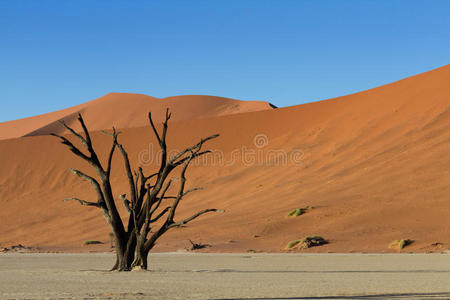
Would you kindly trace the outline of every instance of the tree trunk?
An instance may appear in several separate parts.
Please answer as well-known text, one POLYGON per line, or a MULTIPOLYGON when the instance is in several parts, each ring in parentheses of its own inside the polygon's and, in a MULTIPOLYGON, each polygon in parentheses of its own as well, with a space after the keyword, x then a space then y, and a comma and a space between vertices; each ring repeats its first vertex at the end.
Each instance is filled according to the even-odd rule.
POLYGON ((137 253, 136 257, 132 265, 132 268, 139 268, 143 270, 147 270, 148 266, 148 251, 139 250, 137 253))
POLYGON ((126 271, 130 269, 130 264, 128 264, 127 253, 126 249, 127 247, 127 243, 126 239, 122 237, 122 238, 115 232, 114 231, 115 239, 116 261, 111 271, 126 271))
POLYGON ((116 261, 111 271, 127 271, 131 270, 131 267, 130 258, 124 255, 125 254, 119 254, 117 251, 116 254, 116 261))
POLYGON ((135 250, 136 255, 134 260, 131 266, 132 269, 138 267, 143 270, 147 270, 148 266, 148 255, 149 251, 146 251, 144 246, 145 242, 145 240, 142 236, 138 236, 137 238, 135 250))
POLYGON ((128 240, 125 253, 124 254, 124 261, 126 261, 127 270, 131 270, 133 261, 135 260, 136 245, 137 245, 136 241, 136 237, 134 233, 135 232, 132 232, 128 239, 128 240))
POLYGON ((122 246, 116 246, 116 261, 111 271, 129 271, 135 267, 139 267, 142 269, 147 269, 148 266, 147 259, 149 251, 145 251, 141 239, 137 240, 136 235, 132 234, 127 241, 122 241, 118 242, 116 238, 116 243, 122 246))

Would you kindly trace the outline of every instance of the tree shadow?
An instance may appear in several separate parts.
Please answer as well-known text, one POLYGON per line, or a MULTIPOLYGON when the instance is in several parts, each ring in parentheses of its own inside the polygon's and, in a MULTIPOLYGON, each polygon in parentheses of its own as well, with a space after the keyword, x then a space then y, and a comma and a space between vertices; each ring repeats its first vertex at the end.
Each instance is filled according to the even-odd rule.
MULTIPOLYGON (((390 270, 332 270, 322 271, 300 270, 246 270, 224 269, 206 269, 202 272, 223 273, 267 273, 280 273, 284 274, 291 273, 309 273, 324 274, 343 273, 341 274, 348 273, 450 273, 450 270, 390 270)), ((188 272, 193 270, 187 270, 188 272)), ((197 270, 194 272, 198 272, 197 270)))
MULTIPOLYGON (((411 299, 415 300, 422 299, 450 299, 450 292, 441 292, 437 293, 396 293, 374 294, 360 295, 338 296, 321 296, 299 297, 275 297, 277 298, 269 297, 245 298, 247 300, 316 300, 323 299, 344 300, 348 299, 355 300, 366 300, 397 299, 411 299)), ((214 300, 233 300, 244 299, 244 298, 220 298, 214 300)))

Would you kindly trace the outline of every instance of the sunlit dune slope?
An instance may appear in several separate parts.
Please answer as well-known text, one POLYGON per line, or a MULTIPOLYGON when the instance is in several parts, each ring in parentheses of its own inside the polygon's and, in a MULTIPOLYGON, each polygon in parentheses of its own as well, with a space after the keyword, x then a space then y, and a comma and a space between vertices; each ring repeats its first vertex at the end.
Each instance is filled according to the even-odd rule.
POLYGON ((25 136, 45 135, 51 132, 62 133, 63 129, 58 121, 63 121, 78 128, 75 121, 78 113, 82 113, 92 130, 100 130, 113 127, 120 128, 126 128, 144 126, 148 123, 146 112, 153 111, 155 121, 159 121, 163 118, 166 108, 170 108, 174 116, 173 120, 177 121, 211 117, 246 112, 273 109, 269 103, 262 101, 240 101, 222 97, 195 95, 169 97, 160 99, 141 94, 117 93, 111 93, 97 99, 77 106, 46 114, 23 119, 0 123, 0 139, 15 138, 25 136))
MULTIPOLYGON (((283 251, 287 242, 309 235, 321 235, 331 242, 327 245, 301 251, 326 252, 389 252, 388 244, 394 240, 407 238, 416 241, 403 251, 442 251, 450 248, 450 77, 450 65, 374 89, 330 100, 284 108, 210 118, 172 122, 169 129, 168 144, 171 149, 181 149, 210 134, 221 133, 220 137, 206 145, 215 152, 209 160, 192 167, 188 172, 188 187, 201 186, 207 188, 186 198, 179 210, 178 219, 200 209, 213 207, 225 209, 226 213, 207 215, 178 230, 174 230, 161 239, 157 249, 161 251, 182 249, 190 245, 188 239, 213 245, 207 251, 228 252, 263 251, 283 251), (313 205, 312 210, 298 217, 288 219, 286 215, 291 209, 313 205)), ((47 136, 34 136, 20 139, 0 141, 1 246, 17 243, 49 249, 76 251, 109 248, 90 248, 81 246, 84 240, 97 239, 108 243, 108 228, 99 211, 72 203, 63 203, 61 199, 74 196, 93 201, 95 195, 88 184, 71 175, 67 168, 75 167, 93 174, 88 165, 76 158, 54 138, 47 136)), ((144 163, 144 170, 150 172, 155 166, 149 155, 155 151, 150 127, 124 129, 120 139, 127 148, 134 167, 144 163)), ((128 193, 123 174, 122 163, 117 155, 114 162, 114 194, 128 193)), ((95 132, 93 136, 98 153, 105 157, 110 143, 109 137, 95 132)), ((95 121, 87 120, 88 126, 96 128, 95 121)))

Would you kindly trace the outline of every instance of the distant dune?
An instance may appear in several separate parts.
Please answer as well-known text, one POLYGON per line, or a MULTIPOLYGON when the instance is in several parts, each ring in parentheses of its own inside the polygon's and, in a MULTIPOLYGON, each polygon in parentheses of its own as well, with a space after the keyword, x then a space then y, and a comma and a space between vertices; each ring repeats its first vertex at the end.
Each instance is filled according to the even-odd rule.
MULTIPOLYGON (((282 251, 288 241, 311 235, 320 235, 329 240, 329 244, 303 251, 314 252, 389 252, 388 244, 394 240, 407 238, 415 241, 403 251, 424 252, 450 249, 450 92, 450 65, 363 92, 324 101, 278 109, 266 109, 268 104, 258 102, 258 109, 238 114, 228 114, 231 106, 219 110, 216 105, 209 108, 193 105, 195 98, 185 98, 185 106, 175 106, 173 113, 174 120, 169 127, 168 144, 171 149, 180 149, 209 134, 220 133, 220 137, 207 145, 215 151, 212 160, 189 169, 187 186, 202 186, 207 189, 190 195, 181 206, 178 217, 187 216, 190 212, 209 207, 226 209, 224 214, 206 216, 191 223, 188 227, 168 233, 160 242, 156 250, 162 251, 183 249, 189 245, 188 239, 213 245, 208 252, 282 251), (315 207, 300 217, 286 218, 287 213, 292 209, 306 206, 315 207)), ((30 246, 67 251, 86 251, 91 248, 81 246, 84 240, 96 239, 108 242, 108 228, 99 211, 72 203, 63 203, 60 199, 75 196, 88 200, 95 196, 89 185, 70 174, 67 168, 76 167, 93 174, 88 165, 77 159, 53 137, 46 135, 0 141, 0 206, 0 246, 20 243, 30 246)), ((152 109, 156 118, 162 116, 163 107, 142 107, 129 114, 141 119, 120 116, 127 104, 116 99, 120 96, 113 94, 92 102, 87 108, 77 109, 85 113, 88 127, 96 130, 108 128, 113 124, 119 127, 132 127, 145 125, 147 110, 152 109), (111 101, 110 110, 100 107, 103 101, 111 101)), ((154 140, 149 126, 124 129, 120 139, 127 149, 135 168, 143 162, 148 173, 155 166, 149 157, 154 140)), ((37 117, 27 129, 13 134, 16 136, 45 134, 55 121, 75 112, 69 111, 43 121, 37 117)), ((114 167, 114 195, 128 192, 121 162, 117 156, 114 167)), ((98 152, 103 158, 108 151, 110 138, 97 132, 92 135, 98 152)), ((144 102, 146 96, 132 96, 144 102)), ((3 123, 2 136, 7 136, 3 123)), ((246 111, 242 103, 239 112, 246 111)))
POLYGON ((74 122, 78 113, 82 113, 85 119, 90 125, 91 130, 100 130, 114 127, 119 128, 129 128, 149 125, 146 112, 152 111, 156 122, 161 121, 167 107, 173 112, 173 121, 178 121, 212 117, 239 113, 272 109, 271 104, 263 101, 240 101, 222 97, 195 95, 177 96, 160 99, 141 94, 119 93, 111 93, 102 97, 80 105, 54 112, 23 119, 0 123, 0 139, 4 139, 48 134, 52 132, 59 133, 65 132, 58 122, 62 120, 71 125, 78 125, 74 122))

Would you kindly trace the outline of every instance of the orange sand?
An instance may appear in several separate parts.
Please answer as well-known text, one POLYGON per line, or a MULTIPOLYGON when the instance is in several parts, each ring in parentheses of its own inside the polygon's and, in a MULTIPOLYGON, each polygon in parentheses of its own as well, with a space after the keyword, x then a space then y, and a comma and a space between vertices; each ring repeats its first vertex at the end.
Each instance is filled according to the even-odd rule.
MULTIPOLYGON (((229 106, 217 113, 217 106, 187 103, 173 108, 173 121, 169 126, 168 144, 171 149, 179 149, 213 133, 220 133, 221 137, 208 143, 210 149, 216 150, 216 161, 193 166, 188 173, 188 187, 203 185, 206 189, 186 197, 178 212, 180 218, 202 208, 221 208, 226 210, 225 214, 207 215, 191 223, 188 227, 174 230, 161 240, 156 250, 162 251, 175 250, 189 246, 188 239, 213 245, 208 251, 216 252, 265 251, 282 251, 288 241, 314 234, 321 235, 331 242, 327 245, 302 251, 309 252, 389 252, 388 245, 393 240, 407 238, 416 241, 404 250, 418 252, 447 250, 450 246, 450 84, 450 65, 371 90, 325 101, 277 109, 269 109, 244 113, 221 116, 230 110, 229 106), (295 218, 285 218, 291 209, 308 205, 315 207, 310 212, 295 218), (256 162, 243 161, 242 152, 256 154, 256 162), (287 154, 287 163, 277 162, 273 157, 287 154), (255 147, 254 137, 258 135, 263 147, 255 147), (444 246, 431 246, 438 241, 444 246), (223 167, 219 157, 227 161, 223 167)), ((89 184, 71 175, 67 168, 74 167, 92 173, 88 165, 75 157, 52 136, 32 136, 0 141, 0 218, 1 246, 20 243, 29 246, 66 251, 105 250, 107 246, 82 247, 83 240, 94 239, 108 242, 108 228, 98 209, 83 207, 76 203, 62 203, 61 199, 74 196, 94 201, 94 194, 89 184)), ((121 100, 114 94, 92 102, 83 112, 90 129, 106 129, 113 123, 118 127, 132 127, 145 124, 145 112, 150 108, 159 117, 164 108, 157 105, 145 107, 136 98, 137 108, 121 100), (114 104, 110 111, 95 108, 107 100, 114 104), (127 116, 121 116, 125 106, 127 116)), ((68 111, 17 121, 16 130, 7 129, 8 123, 0 124, 3 137, 35 134, 45 134, 49 129, 56 130, 52 122, 74 112, 68 111)), ((154 141, 149 127, 123 129, 121 140, 128 150, 133 166, 139 166, 139 157, 147 159, 150 142, 154 141)), ((122 163, 116 155, 114 167, 114 193, 118 195, 129 191, 123 176, 122 163)), ((107 154, 110 138, 97 132, 92 135, 97 151, 103 157, 107 154)), ((143 168, 150 173, 153 164, 143 168)), ((244 103, 238 111, 246 111, 244 103)))
POLYGON ((177 121, 219 116, 245 112, 272 109, 269 103, 261 101, 242 101, 219 97, 211 96, 193 95, 169 97, 160 99, 141 94, 117 93, 111 93, 102 97, 80 105, 54 112, 23 119, 0 123, 0 139, 6 139, 27 136, 44 135, 53 132, 60 133, 64 132, 58 121, 63 120, 68 124, 77 128, 76 115, 81 112, 86 120, 90 125, 90 130, 102 130, 114 126, 118 128, 130 128, 148 125, 147 112, 152 111, 155 122, 162 121, 167 107, 173 112, 173 121, 177 121))

